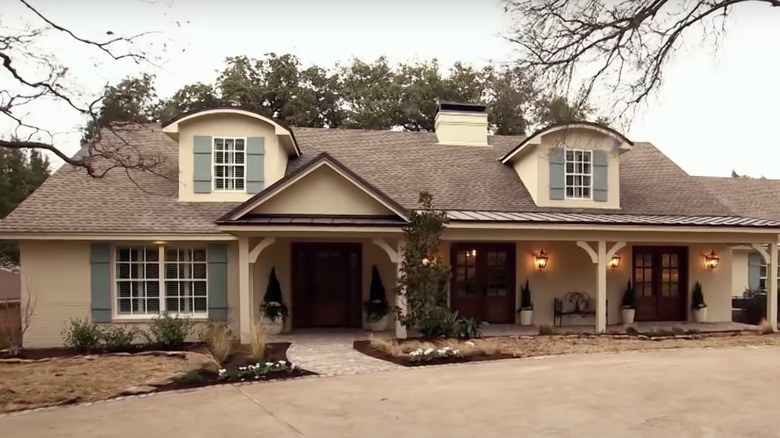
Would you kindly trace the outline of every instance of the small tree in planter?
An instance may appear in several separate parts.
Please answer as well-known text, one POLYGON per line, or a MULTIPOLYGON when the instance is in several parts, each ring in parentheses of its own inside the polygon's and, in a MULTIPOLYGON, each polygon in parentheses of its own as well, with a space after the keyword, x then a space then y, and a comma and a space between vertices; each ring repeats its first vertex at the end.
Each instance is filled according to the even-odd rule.
POLYGON ((444 232, 447 220, 446 213, 437 210, 433 207, 432 196, 427 192, 421 192, 419 201, 422 205, 420 210, 412 212, 409 223, 404 229, 406 243, 403 249, 403 258, 400 277, 398 283, 397 294, 405 296, 407 304, 407 312, 404 316, 400 310, 396 308, 399 321, 409 329, 419 328, 423 336, 458 336, 460 332, 458 318, 447 306, 447 295, 449 288, 450 268, 439 261, 438 254, 441 236, 444 232))
POLYGON ((275 335, 281 333, 284 327, 284 322, 288 314, 288 308, 283 302, 281 287, 275 273, 275 268, 272 268, 270 274, 268 283, 263 302, 260 308, 262 316, 262 320, 266 333, 270 335, 275 335))
POLYGON ((622 320, 624 324, 633 324, 635 316, 635 311, 636 307, 635 300, 635 292, 630 279, 629 279, 627 283, 627 287, 623 295, 621 305, 622 320))
POLYGON ((369 300, 365 302, 364 307, 366 318, 367 328, 371 331, 384 331, 387 326, 387 318, 389 311, 389 306, 386 298, 385 289, 382 283, 377 267, 373 265, 369 300))
POLYGON ((521 293, 521 304, 519 312, 520 314, 520 324, 524 326, 531 325, 533 317, 533 305, 531 297, 531 293, 528 278, 525 283, 521 288, 520 295, 521 293))
POLYGON ((694 319, 695 322, 706 322, 707 316, 707 306, 704 300, 701 283, 697 281, 694 286, 692 292, 692 307, 694 319))

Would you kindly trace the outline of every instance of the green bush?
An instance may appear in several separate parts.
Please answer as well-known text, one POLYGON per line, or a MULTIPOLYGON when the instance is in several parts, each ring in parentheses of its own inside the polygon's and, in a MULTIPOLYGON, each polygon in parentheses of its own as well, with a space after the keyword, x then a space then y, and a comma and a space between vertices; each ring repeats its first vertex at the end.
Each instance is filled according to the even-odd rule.
POLYGON ((704 300, 701 283, 697 281, 693 287, 692 296, 692 309, 696 310, 697 309, 706 308, 707 306, 704 300))
POLYGON ((88 320, 76 318, 77 319, 70 319, 69 324, 61 333, 64 339, 63 343, 66 347, 73 348, 81 352, 92 352, 97 350, 101 347, 102 334, 101 330, 95 323, 88 320))
POLYGON ((167 312, 152 320, 147 330, 142 333, 147 343, 148 348, 162 350, 179 350, 184 347, 186 337, 193 331, 193 323, 187 318, 172 317, 167 312))
POLYGON ((459 331, 457 335, 460 338, 465 338, 467 339, 479 337, 481 333, 479 322, 473 318, 459 318, 459 331))
POLYGON ((521 288, 521 310, 533 310, 533 305, 531 297, 531 293, 528 278, 525 283, 521 288))
POLYGON ((106 351, 111 352, 126 351, 132 348, 134 342, 138 334, 138 330, 134 328, 129 328, 121 326, 112 326, 104 328, 101 334, 103 347, 106 351))
POLYGON ((458 312, 454 312, 446 307, 438 306, 429 309, 424 315, 420 315, 418 328, 422 336, 427 337, 456 337, 459 335, 461 326, 458 312))
POLYGON ((635 298, 635 292, 632 286, 631 280, 628 280, 627 287, 624 292, 622 299, 621 306, 624 309, 636 309, 635 298))

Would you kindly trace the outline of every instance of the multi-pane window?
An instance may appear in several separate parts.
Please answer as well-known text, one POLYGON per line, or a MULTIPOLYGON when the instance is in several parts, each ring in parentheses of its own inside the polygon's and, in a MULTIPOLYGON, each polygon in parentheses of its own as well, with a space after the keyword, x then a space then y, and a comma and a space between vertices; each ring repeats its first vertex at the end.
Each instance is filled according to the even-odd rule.
MULTIPOLYGON (((761 264, 759 272, 759 292, 763 293, 767 293, 767 286, 768 270, 766 264, 761 264)), ((780 291, 780 266, 778 266, 778 288, 780 291)))
POLYGON ((119 316, 143 315, 152 316, 165 312, 173 314, 190 315, 206 314, 208 305, 207 290, 207 271, 206 250, 201 248, 150 246, 129 246, 116 248, 115 264, 116 296, 115 313, 119 316))
POLYGON ((570 149, 565 149, 565 197, 568 199, 591 199, 592 179, 592 151, 588 150, 570 149))
POLYGON ((213 178, 215 191, 245 191, 245 176, 246 140, 243 138, 236 138, 214 137, 213 153, 213 178))

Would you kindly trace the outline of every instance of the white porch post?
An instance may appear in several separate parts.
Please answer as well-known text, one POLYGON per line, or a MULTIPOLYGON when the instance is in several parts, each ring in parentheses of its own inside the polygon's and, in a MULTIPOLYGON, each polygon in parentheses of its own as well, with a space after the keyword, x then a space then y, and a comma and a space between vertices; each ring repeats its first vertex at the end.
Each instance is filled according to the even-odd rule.
MULTIPOLYGON (((407 338, 407 331, 406 326, 402 325, 398 317, 407 313, 407 303, 405 295, 403 295, 403 289, 400 289, 396 296, 396 305, 398 309, 397 311, 395 332, 396 338, 403 339, 407 338)), ((396 263, 396 282, 400 279, 401 275, 403 258, 399 243, 398 255, 396 263)))
POLYGON ((241 343, 249 343, 252 318, 251 289, 250 282, 249 243, 247 237, 239 237, 238 244, 239 284, 239 317, 240 337, 241 343))
POLYGON ((767 318, 773 330, 777 331, 778 299, 778 277, 777 273, 778 261, 778 245, 777 240, 769 244, 770 260, 768 261, 767 272, 767 282, 769 283, 767 286, 767 318))
POLYGON ((606 332, 607 320, 606 297, 607 295, 607 261, 606 240, 598 240, 597 261, 598 259, 597 268, 596 312, 596 333, 602 333, 606 332))

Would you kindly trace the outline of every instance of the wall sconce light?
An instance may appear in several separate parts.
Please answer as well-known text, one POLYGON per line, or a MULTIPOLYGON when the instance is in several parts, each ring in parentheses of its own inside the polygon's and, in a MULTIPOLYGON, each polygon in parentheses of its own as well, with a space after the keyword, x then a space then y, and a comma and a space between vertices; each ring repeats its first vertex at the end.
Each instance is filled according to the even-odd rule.
POLYGON ((431 260, 426 257, 421 260, 422 266, 427 266, 431 264, 431 260))
POLYGON ((536 268, 541 271, 543 269, 547 266, 548 261, 548 257, 544 251, 540 249, 539 253, 535 254, 534 256, 534 260, 536 268))
POLYGON ((714 250, 709 254, 705 255, 705 264, 706 268, 710 270, 714 270, 718 266, 719 262, 719 258, 716 254, 714 250))
POLYGON ((608 263, 609 268, 614 271, 615 270, 619 267, 621 259, 622 258, 618 255, 614 255, 608 263))

